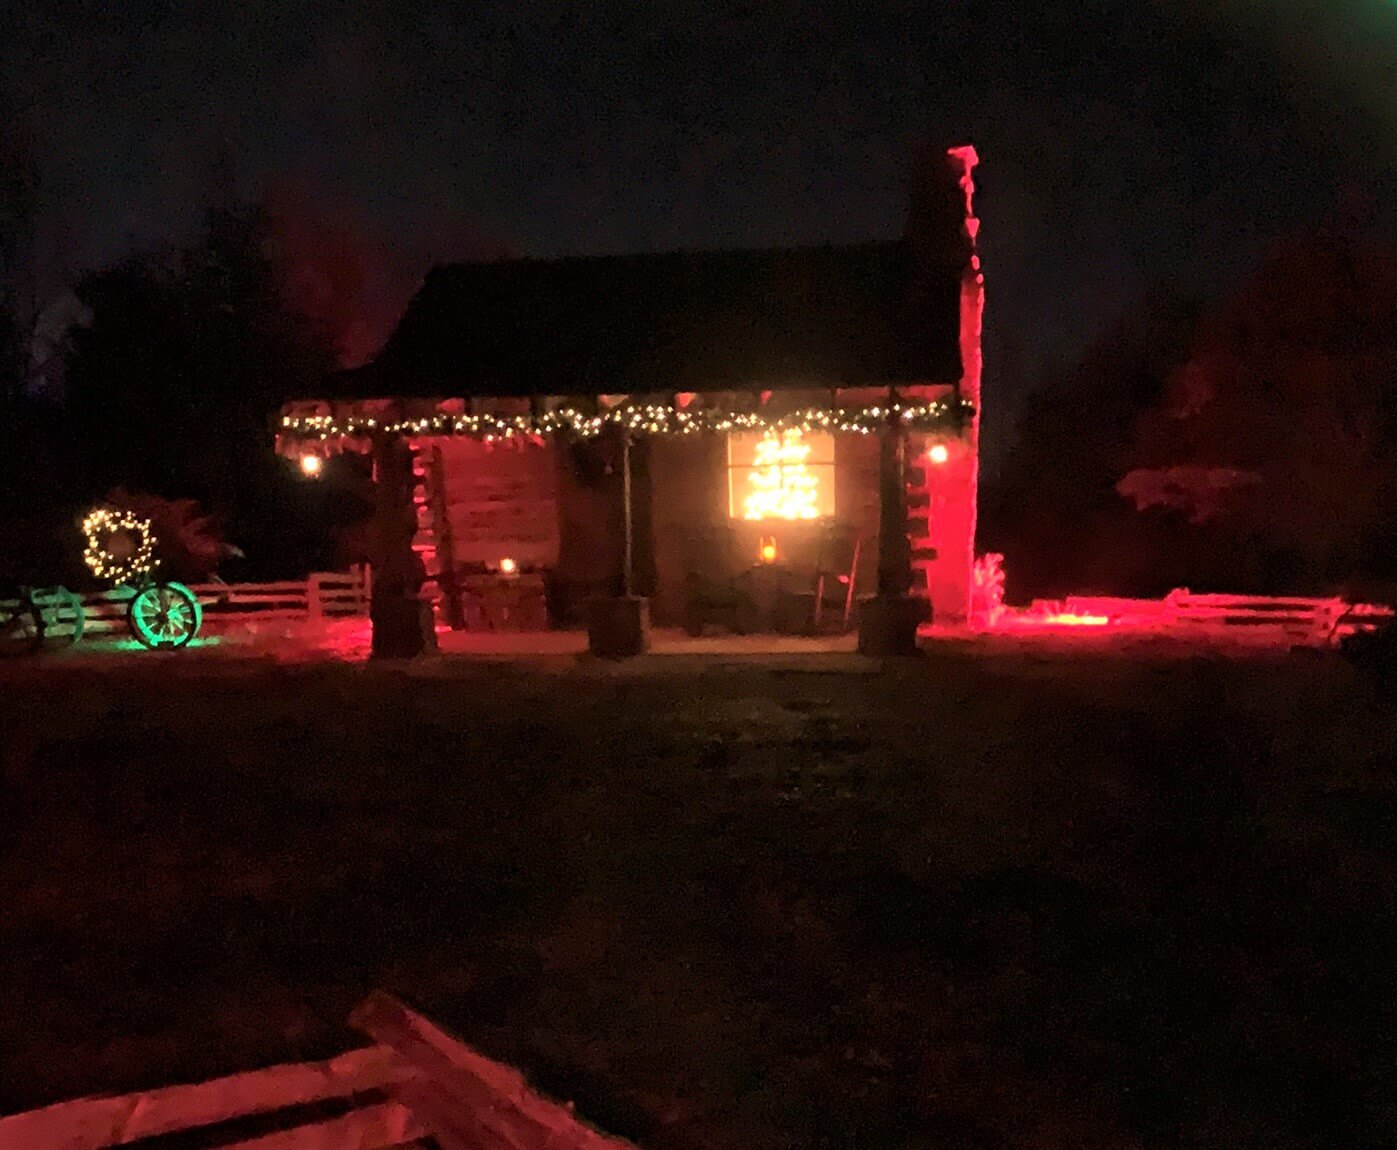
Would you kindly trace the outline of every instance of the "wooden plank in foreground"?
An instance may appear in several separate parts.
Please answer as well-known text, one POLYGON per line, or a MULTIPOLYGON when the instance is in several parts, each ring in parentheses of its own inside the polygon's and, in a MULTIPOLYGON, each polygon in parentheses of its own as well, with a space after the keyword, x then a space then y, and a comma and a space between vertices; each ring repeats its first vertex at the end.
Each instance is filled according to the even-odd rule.
POLYGON ((392 1150, 420 1143, 426 1132, 422 1124, 410 1109, 398 1102, 387 1102, 361 1108, 336 1118, 311 1123, 229 1145, 225 1150, 392 1150))
POLYGON ((398 1093, 446 1150, 636 1150, 631 1143, 601 1134, 578 1119, 569 1107, 547 1100, 532 1091, 520 1072, 486 1058, 389 995, 375 991, 351 1015, 350 1023, 399 1055, 420 1076, 403 1082, 398 1093))
MULTIPOLYGON (((100 1150, 163 1134, 203 1127, 234 1119, 394 1086, 409 1073, 388 1049, 376 1046, 354 1050, 322 1062, 275 1066, 195 1084, 173 1086, 120 1096, 79 1099, 0 1119, 0 1150, 100 1150)), ((348 1143, 365 1149, 372 1143, 348 1143)), ((276 1142, 267 1146, 281 1150, 276 1142)))

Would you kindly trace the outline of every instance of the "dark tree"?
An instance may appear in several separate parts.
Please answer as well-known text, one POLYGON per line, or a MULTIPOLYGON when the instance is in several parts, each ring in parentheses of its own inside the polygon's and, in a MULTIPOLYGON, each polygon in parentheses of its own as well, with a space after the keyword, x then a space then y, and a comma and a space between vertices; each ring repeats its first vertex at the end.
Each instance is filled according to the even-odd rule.
POLYGON ((1254 588, 1269 593, 1329 593, 1362 578, 1386 580, 1397 574, 1391 534, 1397 519, 1397 250, 1332 236, 1277 252, 1242 289, 1213 308, 1200 324, 1188 361, 1172 374, 1163 395, 1138 422, 1119 490, 1148 515, 1170 515, 1183 536, 1209 535, 1216 541, 1215 568, 1239 590, 1254 588))
POLYGON ((31 255, 38 214, 38 178, 32 143, 21 121, 7 101, 0 99, 0 401, 7 411, 12 409, 22 394, 24 338, 32 319, 32 294, 29 290, 31 255))
POLYGON ((187 248, 138 258, 85 278, 77 292, 91 314, 90 323, 74 332, 67 376, 67 401, 86 489, 96 494, 118 486, 173 498, 198 500, 226 523, 229 538, 248 551, 254 567, 297 566, 315 539, 307 492, 272 451, 270 419, 284 399, 309 393, 333 363, 328 346, 311 323, 285 305, 273 255, 273 239, 266 214, 254 206, 211 209, 201 238, 187 248))
POLYGON ((1005 552, 1010 597, 1054 596, 1072 591, 1156 595, 1173 588, 1280 594, 1362 592, 1363 583, 1392 583, 1397 575, 1397 252, 1330 235, 1281 249, 1238 289, 1201 311, 1161 296, 1121 324, 1074 369, 1049 382, 1033 399, 1001 478, 986 494, 984 547, 1005 552))
POLYGON ((1004 553, 1008 595, 1013 601, 1095 590, 1153 592, 1167 589, 1174 572, 1159 570, 1155 540, 1114 488, 1126 468, 1133 427, 1140 415, 1161 394, 1170 373, 1185 357, 1196 308, 1178 294, 1162 291, 1145 300, 1099 341, 1075 367, 1055 373, 1032 396, 999 476, 984 489, 980 548, 1004 553))

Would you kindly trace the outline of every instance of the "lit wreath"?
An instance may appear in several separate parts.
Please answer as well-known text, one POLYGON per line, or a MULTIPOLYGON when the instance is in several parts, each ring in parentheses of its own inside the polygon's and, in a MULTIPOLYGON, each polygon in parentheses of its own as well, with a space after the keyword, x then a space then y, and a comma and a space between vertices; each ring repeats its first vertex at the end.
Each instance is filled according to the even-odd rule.
POLYGON ((120 584, 136 582, 153 571, 158 562, 154 557, 155 540, 150 521, 137 516, 133 512, 99 507, 92 510, 83 520, 83 530, 87 543, 83 556, 86 564, 96 577, 120 584))

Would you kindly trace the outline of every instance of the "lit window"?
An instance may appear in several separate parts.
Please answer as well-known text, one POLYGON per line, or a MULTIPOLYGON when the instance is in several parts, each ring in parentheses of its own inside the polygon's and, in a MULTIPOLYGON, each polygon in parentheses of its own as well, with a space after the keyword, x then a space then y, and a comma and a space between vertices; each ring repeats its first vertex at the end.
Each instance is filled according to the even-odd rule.
POLYGON ((787 429, 782 431, 731 433, 728 439, 729 511, 731 518, 747 520, 809 520, 831 516, 835 513, 834 438, 831 433, 787 429))

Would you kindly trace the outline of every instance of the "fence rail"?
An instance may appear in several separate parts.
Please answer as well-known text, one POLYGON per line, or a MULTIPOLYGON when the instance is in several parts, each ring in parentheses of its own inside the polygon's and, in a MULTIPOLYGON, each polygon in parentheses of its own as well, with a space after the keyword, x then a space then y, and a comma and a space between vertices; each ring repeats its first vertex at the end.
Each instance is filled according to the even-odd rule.
POLYGON ((1215 594, 1195 595, 1185 592, 1170 595, 1170 602, 1175 622, 1187 626, 1223 626, 1234 635, 1251 628, 1259 634, 1278 629, 1286 635, 1304 639, 1321 640, 1333 635, 1340 621, 1350 609, 1342 598, 1315 599, 1291 597, 1233 596, 1215 594))
MULTIPOLYGON (((348 572, 314 572, 306 580, 258 583, 235 583, 185 584, 201 603, 206 627, 226 624, 309 621, 317 619, 367 615, 368 609, 367 579, 361 569, 348 572)), ((83 595, 84 635, 120 634, 127 630, 127 608, 133 593, 127 588, 83 595)), ((35 595, 40 607, 49 605, 42 592, 35 595)))
POLYGON ((517 1069, 489 1059, 387 994, 377 991, 356 1008, 349 1022, 377 1042, 322 1062, 273 1066, 198 1083, 177 1085, 127 1095, 82 1098, 0 1118, 0 1148, 102 1150, 135 1145, 195 1145, 226 1150, 404 1150, 466 1150, 547 1147, 551 1150, 636 1150, 632 1144, 604 1134, 583 1122, 572 1103, 559 1103, 538 1093, 517 1069))
POLYGON ((1079 595, 1053 604, 1034 604, 1038 615, 1094 616, 1119 626, 1138 626, 1187 632, 1223 632, 1230 636, 1269 639, 1279 636, 1319 643, 1328 642, 1360 630, 1369 630, 1393 618, 1393 608, 1370 604, 1352 604, 1340 597, 1318 598, 1212 594, 1194 594, 1185 589, 1177 589, 1164 598, 1152 600, 1079 595))

